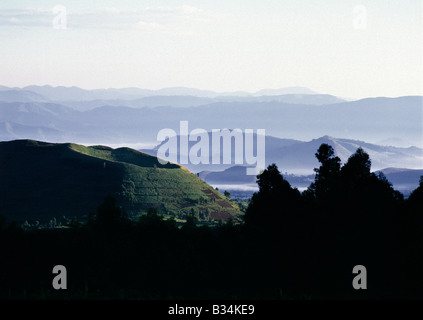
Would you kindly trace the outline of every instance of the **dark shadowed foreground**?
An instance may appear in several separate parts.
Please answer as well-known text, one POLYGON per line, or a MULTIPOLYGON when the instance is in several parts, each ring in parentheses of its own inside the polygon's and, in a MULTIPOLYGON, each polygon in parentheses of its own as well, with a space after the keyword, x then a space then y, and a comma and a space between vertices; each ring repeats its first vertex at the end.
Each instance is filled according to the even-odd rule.
POLYGON ((22 230, 16 223, 1 223, 0 248, 2 257, 0 265, 0 298, 63 299, 292 299, 385 299, 422 298, 423 276, 423 180, 407 200, 394 190, 384 176, 371 173, 369 156, 359 148, 342 167, 330 146, 323 144, 315 155, 320 163, 314 183, 302 193, 290 186, 274 164, 270 166, 258 177, 259 191, 252 198, 242 225, 234 225, 231 221, 214 228, 196 226, 196 216, 190 214, 181 229, 173 219, 164 220, 156 210, 151 210, 136 221, 128 219, 112 197, 106 198, 84 225, 75 220, 65 229, 22 230), (60 264, 66 266, 68 274, 68 290, 55 291, 52 286, 53 267, 60 264), (353 269, 357 264, 367 268, 367 290, 354 290, 352 283, 355 276, 353 269))

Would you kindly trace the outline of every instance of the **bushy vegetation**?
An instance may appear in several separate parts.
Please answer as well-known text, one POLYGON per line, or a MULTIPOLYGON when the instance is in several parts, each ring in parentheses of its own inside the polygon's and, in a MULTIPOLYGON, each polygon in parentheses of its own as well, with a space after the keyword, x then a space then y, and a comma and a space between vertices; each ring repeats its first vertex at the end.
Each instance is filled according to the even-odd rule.
POLYGON ((164 217, 155 209, 151 209, 136 221, 130 220, 112 197, 107 197, 85 224, 73 220, 67 229, 53 229, 24 231, 15 223, 7 225, 4 220, 0 221, 0 248, 2 255, 0 266, 0 293, 2 298, 18 298, 157 299, 246 299, 309 299, 422 298, 423 271, 423 177, 419 186, 406 201, 391 185, 384 176, 371 173, 371 162, 364 150, 358 149, 343 166, 329 145, 321 145, 316 154, 321 166, 316 169, 316 179, 303 194, 291 187, 273 164, 257 176, 259 191, 253 196, 245 214, 245 224, 235 226, 231 220, 214 228, 198 225, 197 211, 191 210, 181 228, 172 217, 164 217), (56 291, 51 287, 53 265, 66 265, 68 272, 68 290, 56 291), (368 290, 353 290, 353 268, 357 265, 366 266, 368 273, 368 290))

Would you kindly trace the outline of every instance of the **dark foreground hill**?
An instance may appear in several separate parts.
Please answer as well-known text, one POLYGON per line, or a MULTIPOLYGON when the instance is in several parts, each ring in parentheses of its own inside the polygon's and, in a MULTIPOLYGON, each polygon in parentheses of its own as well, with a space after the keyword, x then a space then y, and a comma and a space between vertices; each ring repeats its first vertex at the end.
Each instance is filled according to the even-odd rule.
POLYGON ((57 144, 26 140, 17 140, 9 142, 0 142, 0 214, 10 220, 46 223, 55 217, 55 221, 67 221, 72 218, 85 219, 91 211, 93 213, 106 196, 110 195, 116 198, 117 202, 132 219, 153 208, 163 215, 183 219, 189 214, 195 214, 202 222, 211 222, 232 217, 237 220, 240 210, 222 195, 186 169, 176 164, 161 165, 155 157, 127 148, 112 149, 104 146, 87 147, 75 144, 57 144))

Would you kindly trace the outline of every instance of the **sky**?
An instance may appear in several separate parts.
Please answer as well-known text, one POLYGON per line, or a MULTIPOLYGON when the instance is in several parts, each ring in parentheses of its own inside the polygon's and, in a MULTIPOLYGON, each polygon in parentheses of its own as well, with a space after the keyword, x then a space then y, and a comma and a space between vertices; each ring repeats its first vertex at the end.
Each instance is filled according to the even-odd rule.
POLYGON ((386 96, 423 95, 423 0, 244 0, 132 1, 128 0, 112 1, 23 0, 9 1, 0 0, 0 85, 22 87, 29 85, 76 86, 87 89, 136 87, 150 89, 182 86, 224 92, 239 90, 253 92, 260 90, 297 86, 307 87, 319 93, 331 94, 346 98, 357 98, 386 96))

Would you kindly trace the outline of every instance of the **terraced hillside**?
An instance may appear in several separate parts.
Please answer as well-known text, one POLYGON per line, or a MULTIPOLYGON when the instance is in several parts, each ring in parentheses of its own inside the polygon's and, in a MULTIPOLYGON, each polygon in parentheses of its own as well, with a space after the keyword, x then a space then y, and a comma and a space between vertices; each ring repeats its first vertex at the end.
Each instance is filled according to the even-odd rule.
POLYGON ((113 195, 119 204, 127 213, 133 219, 153 208, 163 215, 183 220, 189 214, 193 213, 198 217, 200 222, 211 223, 232 218, 236 221, 240 221, 240 210, 213 188, 183 167, 175 164, 160 165, 157 158, 129 148, 114 149, 103 146, 87 147, 75 144, 57 144, 26 140, 17 140, 9 142, 0 142, 0 213, 9 220, 46 222, 54 218, 65 221, 72 218, 86 219, 90 212, 94 212, 107 195, 113 195))

